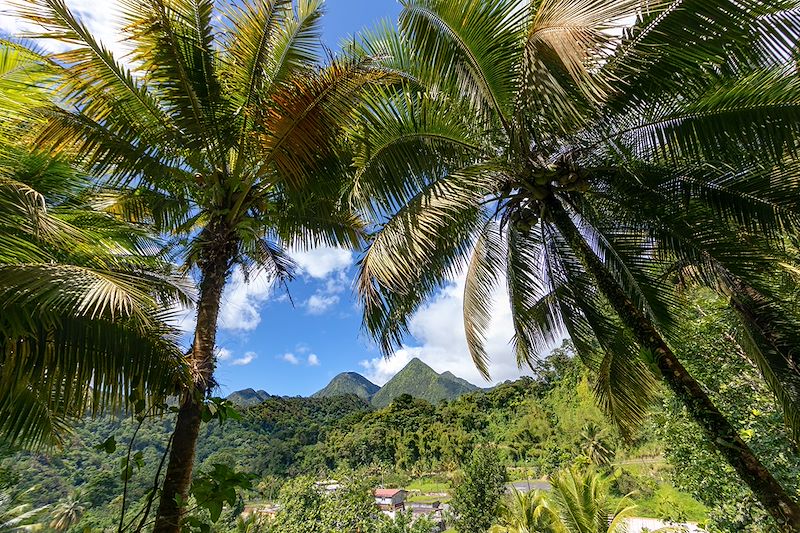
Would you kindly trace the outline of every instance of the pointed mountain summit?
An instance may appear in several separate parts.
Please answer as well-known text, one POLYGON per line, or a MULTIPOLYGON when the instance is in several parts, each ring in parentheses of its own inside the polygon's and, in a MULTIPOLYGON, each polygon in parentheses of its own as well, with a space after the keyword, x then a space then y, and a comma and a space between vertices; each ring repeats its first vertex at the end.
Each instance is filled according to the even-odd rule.
POLYGON ((452 400, 464 394, 478 389, 478 387, 461 378, 457 377, 449 372, 438 374, 433 369, 418 358, 414 358, 373 396, 371 404, 379 408, 387 406, 396 398, 403 394, 408 394, 414 397, 424 399, 434 404, 446 400, 452 400))
POLYGON ((237 405, 244 407, 248 407, 260 404, 271 397, 266 391, 262 390, 257 391, 251 388, 240 390, 229 394, 226 399, 237 405))
POLYGON ((360 374, 353 372, 345 372, 339 374, 332 379, 327 386, 312 395, 313 398, 320 398, 340 396, 349 394, 353 394, 368 401, 381 389, 379 387, 360 374))

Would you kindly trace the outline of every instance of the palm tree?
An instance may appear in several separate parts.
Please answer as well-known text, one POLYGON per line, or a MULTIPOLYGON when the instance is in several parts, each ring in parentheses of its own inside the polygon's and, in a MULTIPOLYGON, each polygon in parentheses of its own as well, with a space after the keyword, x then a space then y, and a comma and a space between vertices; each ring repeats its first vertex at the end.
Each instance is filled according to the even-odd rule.
POLYGON ((36 489, 30 489, 26 491, 14 493, 0 492, 0 533, 20 533, 26 531, 35 531, 41 529, 43 525, 34 521, 46 510, 47 506, 34 507, 30 504, 22 502, 26 494, 36 489))
POLYGON ((532 491, 524 493, 514 489, 509 500, 503 502, 500 509, 496 525, 492 526, 489 533, 562 533, 558 510, 554 508, 543 492, 539 491, 532 491))
POLYGON ((582 441, 581 446, 582 453, 597 466, 609 466, 614 457, 615 452, 608 440, 608 431, 600 427, 594 422, 589 422, 582 428, 580 437, 582 441))
POLYGON ((552 490, 552 498, 559 513, 559 518, 565 532, 584 533, 623 533, 625 529, 625 519, 631 515, 636 506, 628 505, 628 498, 623 498, 612 511, 604 482, 600 476, 590 469, 583 472, 573 469, 568 469, 560 472, 551 480, 552 490))
POLYGON ((489 533, 624 533, 626 529, 625 519, 631 516, 635 508, 625 497, 612 509, 604 480, 592 470, 580 471, 573 468, 560 471, 551 479, 552 489, 548 494, 538 491, 523 494, 515 490, 511 499, 501 510, 497 525, 491 529, 489 533))
POLYGON ((91 182, 64 159, 27 148, 31 123, 24 121, 23 108, 44 104, 48 95, 31 87, 37 83, 53 80, 52 71, 40 62, 38 56, 12 44, 0 46, 0 255, 0 354, 3 369, 0 379, 0 436, 6 441, 33 446, 60 442, 73 419, 108 408, 133 407, 124 403, 134 397, 147 403, 162 402, 185 378, 183 356, 160 309, 187 298, 179 280, 170 273, 167 262, 152 253, 157 242, 148 236, 145 228, 124 223, 90 205, 91 182))
POLYGON ((66 500, 57 504, 52 513, 51 518, 50 527, 58 532, 64 532, 80 521, 84 511, 84 507, 76 497, 71 496, 66 500))
POLYGON ((48 60, 63 67, 57 107, 45 111, 47 121, 38 138, 40 145, 57 152, 73 152, 83 165, 115 186, 131 186, 129 195, 114 207, 131 219, 148 221, 174 240, 172 251, 195 273, 199 290, 195 332, 189 359, 193 384, 183 391, 154 531, 179 531, 182 511, 178 503, 187 499, 204 397, 214 387, 215 346, 220 300, 225 283, 234 266, 282 282, 292 277, 293 264, 284 247, 308 248, 319 243, 348 246, 362 242, 362 223, 339 200, 341 176, 348 168, 339 134, 363 88, 388 77, 386 70, 371 69, 366 61, 332 60, 325 67, 319 66, 321 0, 260 0, 245 3, 230 1, 217 10, 214 0, 149 0, 121 3, 124 36, 132 51, 124 64, 103 46, 60 0, 34 0, 20 4, 16 14, 44 29, 36 37, 55 38, 70 44, 68 51, 49 55, 48 60))
POLYGON ((530 365, 566 332, 582 359, 598 373, 596 396, 625 435, 645 417, 659 377, 686 406, 713 444, 731 464, 774 518, 788 529, 800 530, 800 508, 764 467, 676 356, 674 326, 680 318, 673 282, 677 279, 705 284, 726 295, 740 314, 750 353, 782 403, 792 428, 798 430, 797 316, 775 292, 784 234, 797 228, 799 169, 796 159, 800 81, 784 60, 797 45, 797 1, 762 2, 758 0, 611 1, 405 0, 398 34, 386 29, 367 34, 353 53, 382 57, 388 67, 406 70, 408 83, 402 92, 380 91, 366 101, 354 139, 359 143, 352 197, 380 226, 361 262, 358 287, 365 309, 364 325, 388 354, 404 339, 410 317, 427 297, 465 270, 464 313, 466 336, 476 365, 488 375, 483 340, 491 315, 491 295, 499 283, 507 284, 515 331, 513 343, 519 365, 530 365))

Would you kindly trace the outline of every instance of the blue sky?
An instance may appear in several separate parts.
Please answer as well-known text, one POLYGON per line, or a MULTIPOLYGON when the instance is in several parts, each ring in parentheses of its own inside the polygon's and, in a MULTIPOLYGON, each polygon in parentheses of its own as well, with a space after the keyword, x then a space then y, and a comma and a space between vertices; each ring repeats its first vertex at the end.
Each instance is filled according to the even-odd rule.
MULTIPOLYGON (((288 291, 268 286, 257 277, 247 285, 239 272, 235 272, 225 291, 218 337, 219 363, 216 377, 222 394, 249 387, 280 395, 308 395, 321 388, 340 371, 357 371, 381 385, 414 357, 419 357, 439 372, 450 371, 481 386, 487 386, 470 361, 464 335, 461 310, 463 281, 457 278, 421 309, 411 322, 411 335, 393 357, 385 360, 360 330, 361 318, 352 289, 356 255, 348 251, 324 248, 315 251, 294 254, 300 268, 298 278, 288 285, 288 291)), ((384 18, 396 20, 401 7, 395 0, 327 0, 323 25, 325 46, 336 49, 341 39, 384 18)), ((494 382, 517 377, 520 373, 514 362, 509 343, 512 330, 508 305, 499 305, 488 333, 487 346, 492 357, 490 368, 494 382)), ((110 44, 117 39, 113 0, 67 0, 67 4, 83 16, 88 25, 105 43, 110 44)), ((19 30, 18 22, 2 16, 8 0, 0 0, 0 32, 19 30)), ((188 312, 183 324, 189 341, 193 315, 188 312)))

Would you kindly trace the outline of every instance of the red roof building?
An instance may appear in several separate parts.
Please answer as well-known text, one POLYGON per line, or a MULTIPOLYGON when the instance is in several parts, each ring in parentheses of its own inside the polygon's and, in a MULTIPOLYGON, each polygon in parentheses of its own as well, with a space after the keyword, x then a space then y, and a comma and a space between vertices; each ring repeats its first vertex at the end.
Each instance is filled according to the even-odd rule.
POLYGON ((376 503, 382 511, 391 512, 399 510, 405 510, 405 501, 407 493, 404 489, 392 489, 378 488, 373 491, 376 503))

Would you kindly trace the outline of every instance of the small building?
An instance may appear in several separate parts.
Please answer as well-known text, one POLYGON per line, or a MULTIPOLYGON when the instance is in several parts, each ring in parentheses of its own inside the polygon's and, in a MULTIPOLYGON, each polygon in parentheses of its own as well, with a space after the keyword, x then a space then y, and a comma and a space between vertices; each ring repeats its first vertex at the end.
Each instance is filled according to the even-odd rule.
POLYGON ((426 517, 435 523, 439 523, 443 521, 443 509, 441 502, 437 501, 432 502, 414 502, 410 503, 410 507, 413 519, 415 520, 421 517, 426 517))
POLYGON ((389 512, 404 511, 407 492, 402 489, 388 489, 380 488, 374 490, 374 495, 377 506, 384 512, 389 512))
POLYGON ((323 481, 319 481, 315 483, 315 487, 320 491, 326 493, 332 493, 337 491, 342 487, 338 480, 325 480, 323 481))

